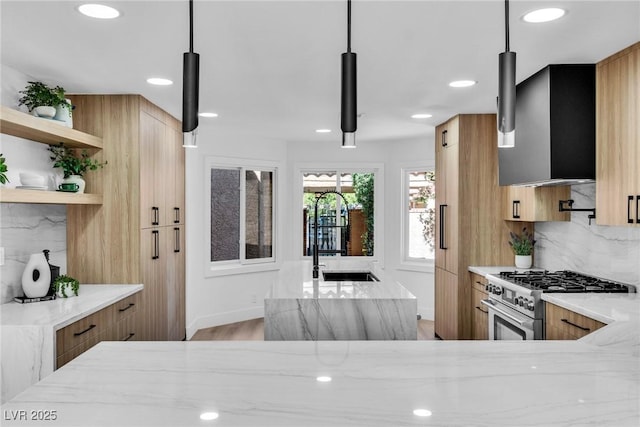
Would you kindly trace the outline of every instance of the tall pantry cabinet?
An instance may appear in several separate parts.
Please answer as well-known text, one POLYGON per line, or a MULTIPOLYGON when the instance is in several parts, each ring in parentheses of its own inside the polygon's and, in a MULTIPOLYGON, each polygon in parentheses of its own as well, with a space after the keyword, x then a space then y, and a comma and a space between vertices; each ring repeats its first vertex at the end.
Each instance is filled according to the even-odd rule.
POLYGON ((181 122, 139 95, 76 95, 71 97, 74 106, 74 128, 103 137, 102 159, 108 162, 105 167, 87 175, 87 191, 103 193, 103 204, 98 206, 69 206, 67 212, 67 259, 69 273, 84 283, 144 283, 137 312, 135 340, 180 340, 185 338, 184 173, 184 151, 181 145, 181 122))
POLYGON ((509 231, 512 227, 517 230, 522 223, 502 221, 502 212, 506 192, 498 184, 498 158, 496 116, 492 114, 459 115, 436 127, 436 233, 435 274, 435 334, 444 339, 471 339, 473 335, 472 286, 472 277, 467 267, 471 265, 513 265, 514 256, 508 244, 509 231))
POLYGON ((608 225, 640 226, 640 68, 640 41, 600 62, 596 67, 596 192, 597 224, 608 225))

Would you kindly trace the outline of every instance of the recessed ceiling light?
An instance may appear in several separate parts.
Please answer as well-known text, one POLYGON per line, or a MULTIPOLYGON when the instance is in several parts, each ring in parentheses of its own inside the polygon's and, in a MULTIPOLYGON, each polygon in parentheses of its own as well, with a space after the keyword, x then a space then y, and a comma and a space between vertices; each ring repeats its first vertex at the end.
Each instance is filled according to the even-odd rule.
POLYGON ((413 412, 414 415, 421 417, 428 417, 432 415, 432 413, 430 410, 424 409, 415 409, 413 412))
POLYGON ((316 129, 315 132, 318 133, 330 133, 331 131, 331 129, 316 129))
POLYGON ((200 419, 206 421, 214 420, 218 418, 219 416, 220 415, 216 412, 205 412, 200 415, 200 419))
POLYGON ((319 382, 331 382, 332 380, 332 378, 328 376, 319 376, 315 379, 319 382))
POLYGON ((83 4, 78 7, 78 11, 83 14, 89 17, 100 19, 112 19, 116 18, 120 16, 120 12, 116 9, 109 6, 98 4, 83 4))
POLYGON ((449 83, 449 87, 460 88, 469 87, 474 85, 478 82, 471 80, 459 80, 457 81, 453 81, 449 83))
POLYGON ((147 81, 150 84, 164 86, 168 85, 172 85, 173 83, 171 80, 163 78, 148 78, 147 81))
POLYGON ((200 117, 211 118, 218 117, 218 115, 217 113, 209 112, 203 112, 198 114, 200 117))
POLYGON ((412 114, 411 118, 416 119, 422 119, 431 118, 432 116, 431 114, 423 113, 412 114))
POLYGON ((552 21, 560 18, 565 15, 566 11, 562 9, 558 8, 546 8, 532 11, 524 15, 522 19, 526 22, 533 23, 542 23, 552 21))

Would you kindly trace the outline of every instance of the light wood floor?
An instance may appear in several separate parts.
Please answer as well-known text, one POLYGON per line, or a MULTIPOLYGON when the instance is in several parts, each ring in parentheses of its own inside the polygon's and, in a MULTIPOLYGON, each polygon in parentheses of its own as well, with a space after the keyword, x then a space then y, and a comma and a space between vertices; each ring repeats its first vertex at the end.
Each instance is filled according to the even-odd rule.
MULTIPOLYGON (((246 321, 229 324, 198 330, 190 340, 264 340, 264 318, 259 318, 246 321)), ((421 320, 418 321, 418 340, 432 340, 436 339, 434 333, 434 322, 429 320, 421 320)))

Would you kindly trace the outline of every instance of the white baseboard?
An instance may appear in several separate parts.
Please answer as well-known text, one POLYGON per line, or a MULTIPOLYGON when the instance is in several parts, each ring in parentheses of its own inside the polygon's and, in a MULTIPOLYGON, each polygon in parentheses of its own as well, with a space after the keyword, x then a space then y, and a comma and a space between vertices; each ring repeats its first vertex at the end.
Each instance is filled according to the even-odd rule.
POLYGON ((187 340, 190 340, 197 331, 201 329, 233 323, 243 321, 264 317, 264 306, 259 306, 257 307, 252 307, 239 310, 231 311, 204 316, 197 318, 187 326, 186 331, 187 340))

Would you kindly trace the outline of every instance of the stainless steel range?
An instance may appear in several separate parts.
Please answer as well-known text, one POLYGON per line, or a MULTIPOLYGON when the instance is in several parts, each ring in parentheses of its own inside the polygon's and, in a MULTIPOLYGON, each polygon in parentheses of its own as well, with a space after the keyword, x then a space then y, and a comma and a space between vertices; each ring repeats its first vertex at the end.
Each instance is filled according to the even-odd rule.
POLYGON ((544 327, 545 307, 540 295, 544 292, 567 293, 602 292, 607 293, 626 293, 637 292, 634 286, 566 270, 552 272, 539 270, 522 272, 514 271, 507 271, 487 276, 488 282, 486 289, 489 295, 488 299, 482 301, 483 305, 487 306, 489 317, 489 340, 521 340, 544 339, 544 327))

